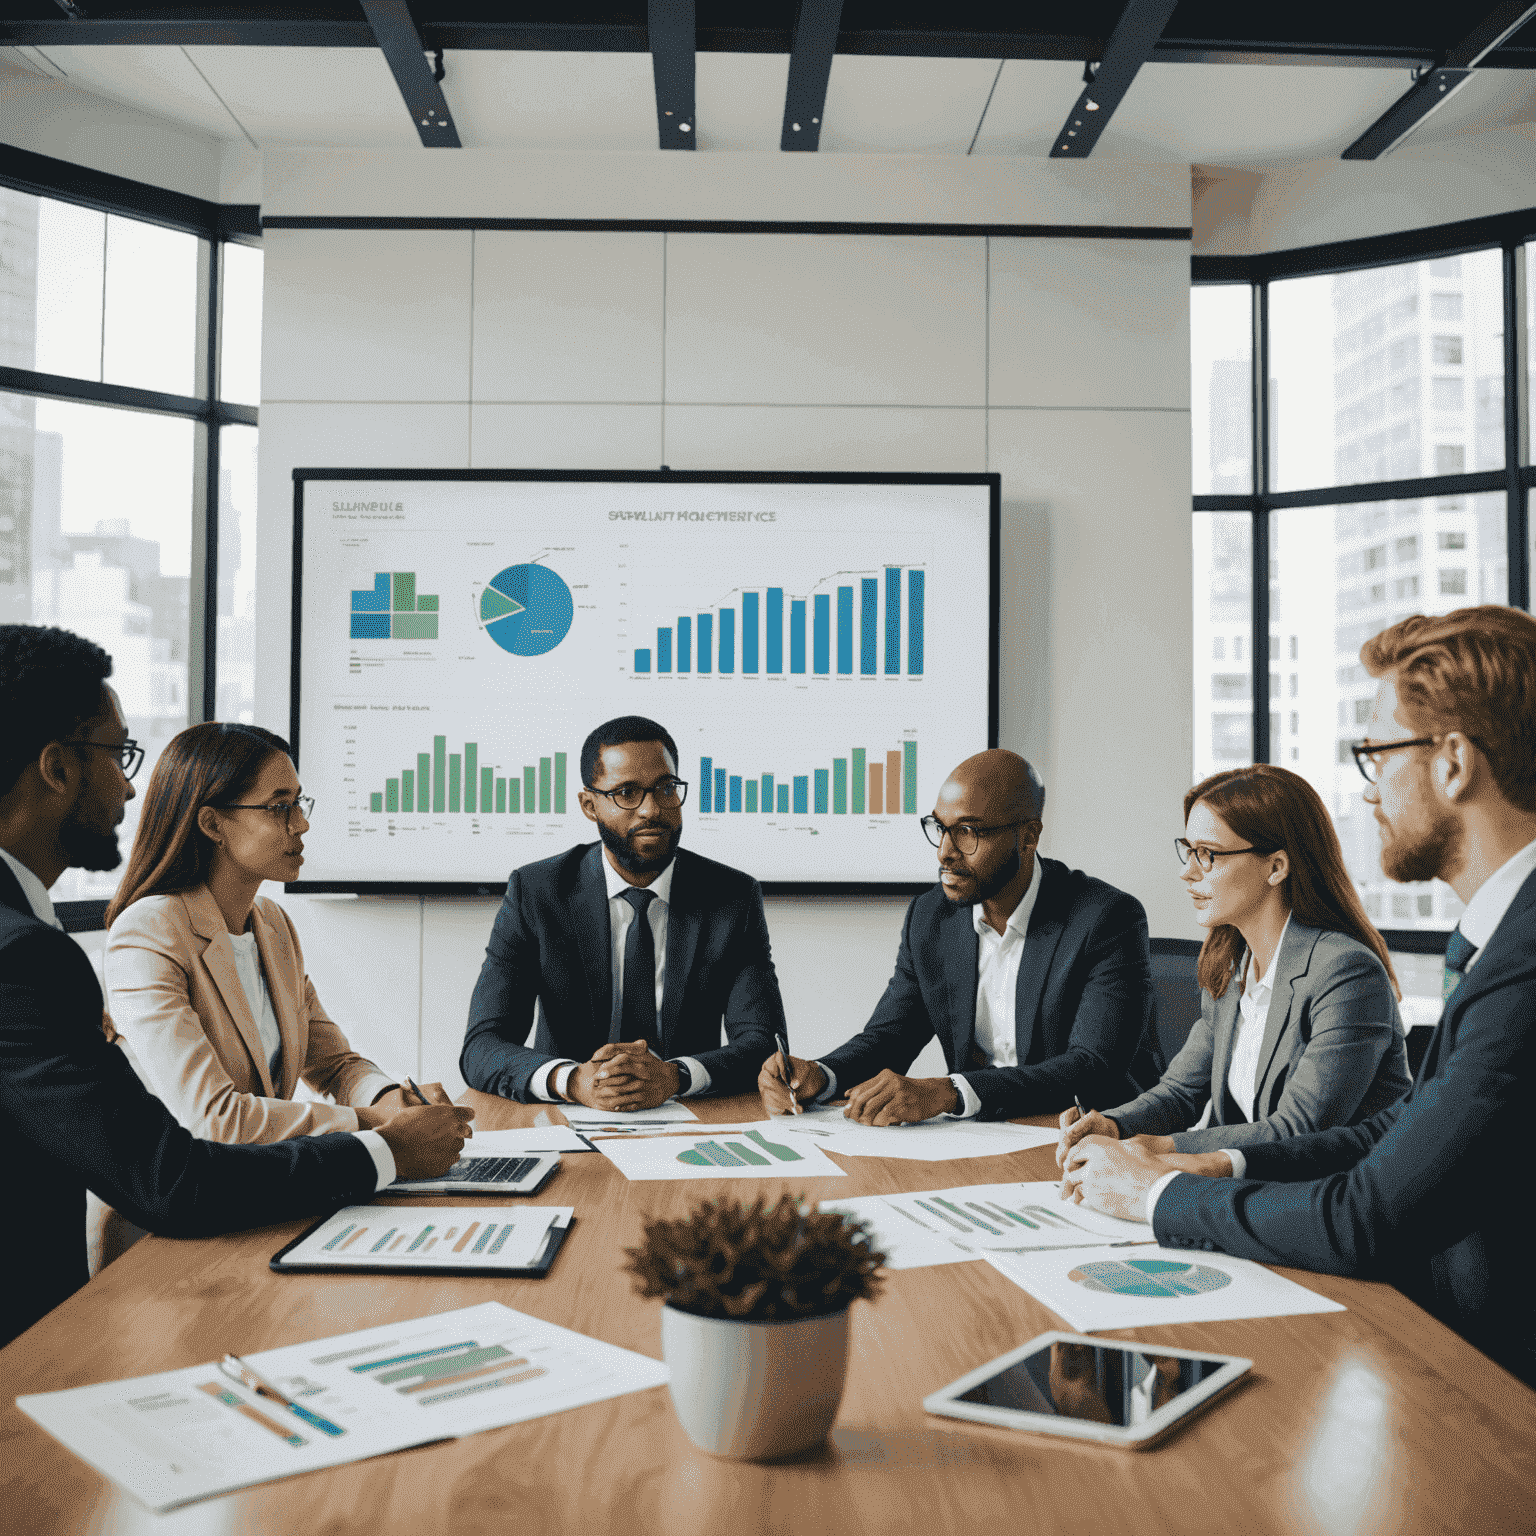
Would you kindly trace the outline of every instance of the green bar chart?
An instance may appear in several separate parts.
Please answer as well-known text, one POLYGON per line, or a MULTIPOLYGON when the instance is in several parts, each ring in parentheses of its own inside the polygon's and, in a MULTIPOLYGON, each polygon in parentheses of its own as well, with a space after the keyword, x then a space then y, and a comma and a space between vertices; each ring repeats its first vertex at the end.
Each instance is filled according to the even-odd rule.
POLYGON ((532 762, 494 762, 495 751, 477 741, 465 741, 458 750, 450 751, 447 735, 435 735, 430 752, 415 753, 412 768, 402 768, 398 775, 385 777, 382 791, 368 791, 369 814, 391 816, 445 816, 566 815, 568 800, 568 753, 537 754, 532 762))

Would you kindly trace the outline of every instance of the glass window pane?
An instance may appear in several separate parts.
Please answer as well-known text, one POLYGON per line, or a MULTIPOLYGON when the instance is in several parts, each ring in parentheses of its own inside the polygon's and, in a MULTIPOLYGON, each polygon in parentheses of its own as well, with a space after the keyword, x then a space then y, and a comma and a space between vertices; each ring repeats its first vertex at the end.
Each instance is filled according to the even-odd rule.
POLYGON ((1244 513, 1195 513, 1193 521, 1194 569, 1194 735, 1193 778, 1196 782, 1213 772, 1252 763, 1252 660, 1250 647, 1252 616, 1251 548, 1252 518, 1244 513))
POLYGON ((35 328, 35 361, 17 363, 19 367, 101 381, 102 322, 106 244, 106 216, 99 212, 48 199, 31 198, 12 191, 2 191, 6 209, 6 238, 25 242, 26 205, 31 205, 34 259, 32 288, 11 295, 21 308, 31 306, 35 328))
POLYGON ((1494 251, 1274 283, 1270 287, 1271 447, 1275 490, 1492 470, 1503 467, 1502 254, 1494 251))
POLYGON ((259 249, 228 243, 223 247, 221 392, 222 399, 255 406, 260 404, 260 378, 263 254, 259 249))
POLYGON ((112 215, 107 220, 104 340, 102 350, 102 381, 185 395, 195 394, 199 241, 195 236, 112 215))
POLYGON ((1253 489, 1251 464, 1252 444, 1252 289, 1246 285, 1198 285, 1191 291, 1191 377, 1193 492, 1249 494, 1253 489))
MULTIPOLYGON (((0 394, 0 619, 56 625, 88 636, 114 656, 113 683, 123 702, 130 732, 147 750, 148 759, 134 783, 141 788, 167 740, 188 723, 188 643, 195 426, 183 419, 0 394)), ((119 874, 69 871, 53 890, 57 900, 110 896, 119 874)), ((139 801, 130 801, 120 835, 125 855, 137 823, 139 801)))
POLYGON ((1507 602, 1505 497, 1491 494, 1277 511, 1272 513, 1271 654, 1279 684, 1270 705, 1282 728, 1272 735, 1271 760, 1303 775, 1317 789, 1335 818, 1347 864, 1373 921, 1383 928, 1442 929, 1453 925, 1462 907, 1448 887, 1439 882, 1409 886, 1388 882, 1380 871, 1377 829, 1349 745, 1363 737, 1377 685, 1359 661, 1359 649, 1367 638, 1410 614, 1443 614, 1470 604, 1507 602), (1331 564, 1333 580, 1321 579, 1331 564))
POLYGON ((222 429, 220 440, 220 492, 218 565, 217 684, 216 719, 254 723, 254 636, 256 549, 256 458, 258 433, 255 427, 233 426, 222 429))

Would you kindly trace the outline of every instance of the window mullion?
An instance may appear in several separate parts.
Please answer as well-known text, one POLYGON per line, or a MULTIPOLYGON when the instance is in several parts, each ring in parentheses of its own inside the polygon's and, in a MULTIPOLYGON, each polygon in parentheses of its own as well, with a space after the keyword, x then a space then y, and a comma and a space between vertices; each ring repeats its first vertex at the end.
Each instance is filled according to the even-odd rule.
POLYGON ((1251 537, 1253 761, 1259 763, 1270 761, 1269 638, 1270 621, 1269 508, 1268 497, 1270 492, 1269 285, 1267 280, 1255 284, 1253 312, 1254 330, 1252 386, 1253 390, 1253 483, 1256 501, 1252 515, 1251 537))
POLYGON ((1504 437, 1507 508, 1506 537, 1507 602, 1512 606, 1529 609, 1531 605, 1528 523, 1528 498, 1521 471, 1526 406, 1523 351, 1526 295, 1521 247, 1509 243, 1502 250, 1503 306, 1504 437))

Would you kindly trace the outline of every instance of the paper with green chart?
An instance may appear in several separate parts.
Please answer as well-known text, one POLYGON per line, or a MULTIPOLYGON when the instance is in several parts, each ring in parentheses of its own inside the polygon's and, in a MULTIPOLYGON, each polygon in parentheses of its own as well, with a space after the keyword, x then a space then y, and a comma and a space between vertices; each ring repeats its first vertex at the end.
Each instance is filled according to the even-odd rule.
POLYGON ((761 1122, 746 1129, 711 1128, 708 1134, 598 1139, 593 1144, 631 1180, 658 1180, 742 1178, 844 1178, 844 1171, 808 1138, 781 1136, 775 1122, 761 1122))
POLYGON ((981 1259, 989 1252, 1015 1253, 1074 1248, 1153 1244, 1156 1238, 1148 1225, 1107 1216, 1080 1205, 1060 1201, 1058 1184, 1047 1181, 990 1184, 820 1202, 820 1210, 840 1212, 866 1222, 874 1231, 874 1241, 887 1255, 887 1269, 900 1269, 981 1259))

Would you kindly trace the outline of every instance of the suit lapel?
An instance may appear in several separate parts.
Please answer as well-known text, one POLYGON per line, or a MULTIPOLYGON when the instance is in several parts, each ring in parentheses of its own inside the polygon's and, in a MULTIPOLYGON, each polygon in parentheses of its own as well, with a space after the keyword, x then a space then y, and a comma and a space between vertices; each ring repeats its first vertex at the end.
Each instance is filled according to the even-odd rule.
POLYGON ((681 1020, 682 1006, 693 961, 703 924, 702 908, 691 899, 692 883, 689 872, 691 862, 685 853, 679 851, 674 864, 668 906, 662 1006, 659 1022, 660 1047, 663 1056, 673 1054, 671 1044, 681 1020))
POLYGON ((257 1024, 236 967, 233 947, 221 912, 206 886, 181 894, 192 930, 206 942, 201 958, 231 1019, 239 1032, 255 1067, 266 1097, 278 1097, 270 1075, 270 1069, 257 1024))
POLYGON ((1055 953, 1064 931, 1057 898, 1059 872, 1065 867, 1055 861, 1040 858, 1040 887, 1026 933, 1016 981, 1015 1008, 1016 1060, 1022 1066, 1028 1062, 1046 984, 1055 953))
POLYGON ((948 909, 942 914, 940 939, 948 1004, 945 1015, 952 1028, 948 1066, 951 1071, 963 1072, 971 1068, 970 1058, 974 1045, 979 940, 973 924, 972 908, 948 909))
POLYGON ((594 1031, 609 1042, 616 1040, 616 1011, 613 982, 610 923, 605 879, 602 865, 603 853, 600 841, 583 858, 573 898, 574 926, 587 984, 594 1031))
POLYGON ((0 903, 10 907, 24 916, 37 920, 36 915, 19 882, 5 861, 0 859, 0 903))
POLYGON ((1262 1113, 1258 1089, 1267 1080, 1274 1055, 1288 1022, 1294 999, 1294 982, 1307 974, 1313 949, 1320 930, 1295 922, 1294 917, 1290 922, 1275 960, 1273 985, 1258 1057, 1255 1080, 1254 1114, 1257 1119, 1262 1113))
MULTIPOLYGON (((1224 1111, 1226 1087, 1236 1035, 1241 987, 1238 978, 1233 978, 1220 998, 1215 1000, 1215 1014, 1213 1032, 1212 1078, 1211 1088, 1212 1124, 1226 1124, 1224 1111)), ((1247 951, 1242 955, 1242 965, 1247 966, 1247 951)))
POLYGON ((1531 935, 1536 932, 1536 873, 1532 873, 1523 884, 1489 940, 1453 994, 1425 1060, 1423 1070, 1427 1071, 1445 1025, 1454 1021, 1468 1005, 1484 993, 1505 982, 1511 973, 1529 972, 1532 966, 1534 945, 1531 935))
POLYGON ((291 1098, 307 1056, 307 1030, 299 1015, 297 989, 280 983, 296 973, 297 968, 288 937, 267 920, 258 904, 252 911, 251 923, 279 1030, 282 1047, 280 1082, 275 1085, 278 1097, 291 1098))

